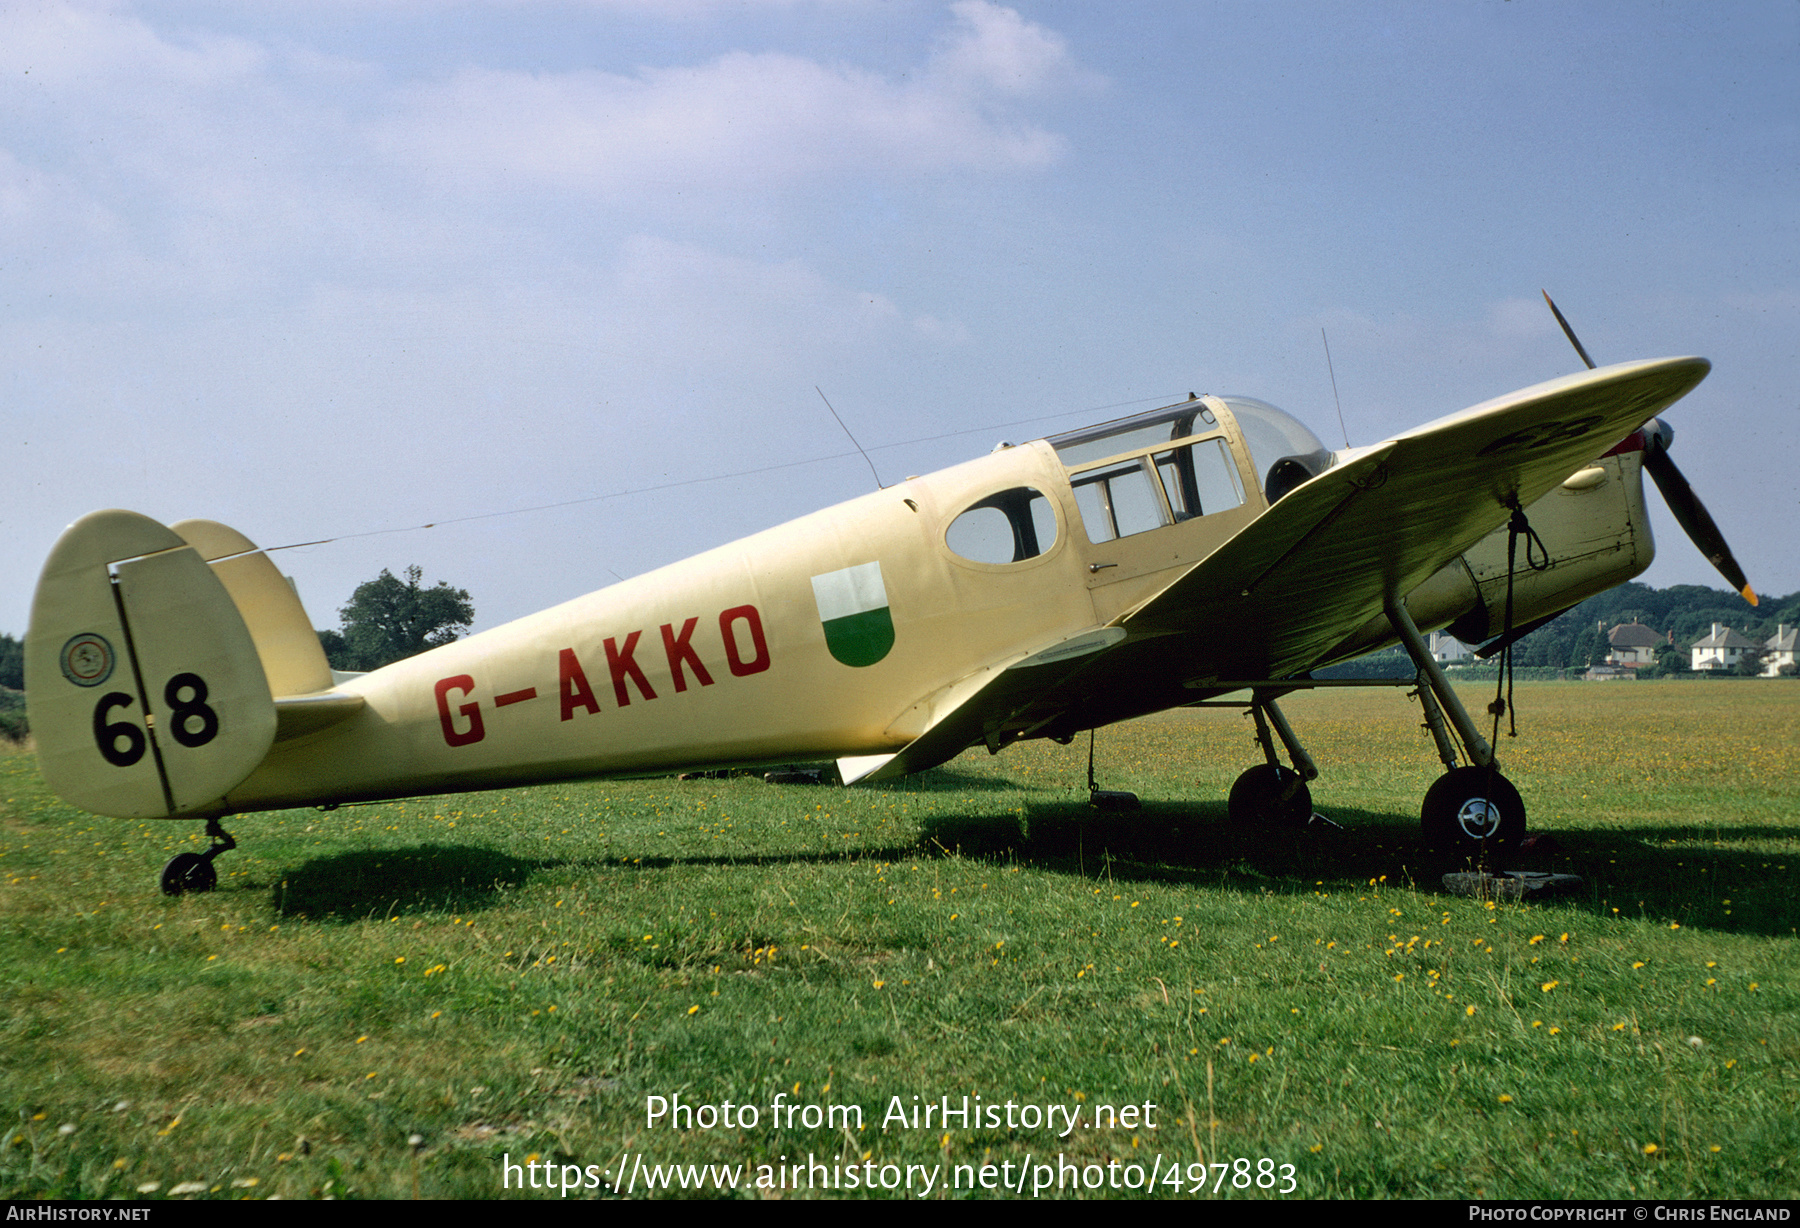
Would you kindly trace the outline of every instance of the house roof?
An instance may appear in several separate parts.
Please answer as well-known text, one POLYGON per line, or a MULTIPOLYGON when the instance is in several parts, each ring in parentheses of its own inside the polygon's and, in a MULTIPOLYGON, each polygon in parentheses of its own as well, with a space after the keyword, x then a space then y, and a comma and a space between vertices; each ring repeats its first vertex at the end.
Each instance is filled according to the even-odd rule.
POLYGON ((1693 649, 1745 649, 1759 647, 1755 643, 1731 628, 1714 623, 1711 633, 1703 639, 1694 642, 1693 649))
POLYGON ((1779 623, 1777 633, 1769 638, 1763 645, 1764 651, 1775 652, 1781 651, 1790 652, 1796 651, 1796 637, 1798 628, 1779 623))
POLYGON ((1608 634, 1608 644, 1614 648, 1638 648, 1653 647, 1663 642, 1663 637, 1649 627, 1635 622, 1616 625, 1608 634))

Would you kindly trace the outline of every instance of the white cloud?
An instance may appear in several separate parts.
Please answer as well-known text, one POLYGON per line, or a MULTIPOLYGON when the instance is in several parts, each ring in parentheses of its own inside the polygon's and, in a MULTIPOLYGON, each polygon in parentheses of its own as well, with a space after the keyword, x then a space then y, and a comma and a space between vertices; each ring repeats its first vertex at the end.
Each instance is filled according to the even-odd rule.
POLYGON ((146 93, 172 86, 187 89, 229 86, 261 72, 267 66, 267 54, 260 46, 243 39, 201 32, 178 41, 161 37, 144 22, 112 11, 107 5, 10 5, 0 9, 0 69, 12 78, 36 77, 33 87, 71 89, 135 87, 146 93))
POLYGON ((482 187, 561 188, 612 201, 672 192, 716 194, 785 187, 823 175, 1038 169, 1059 160, 1067 146, 1062 136, 1002 114, 1010 96, 1044 92, 1076 71, 1060 39, 1007 9, 969 0, 956 6, 956 30, 926 70, 895 79, 846 65, 830 65, 790 54, 731 52, 695 66, 645 68, 632 75, 595 71, 536 74, 468 67, 443 83, 410 88, 397 112, 375 126, 373 140, 385 156, 423 165, 450 182, 482 187))
POLYGON ((934 58, 934 68, 945 76, 1013 95, 1027 95, 1043 92, 1058 85, 1082 80, 1061 36, 1023 18, 1017 11, 980 0, 960 0, 951 6, 957 23, 942 49, 934 58))

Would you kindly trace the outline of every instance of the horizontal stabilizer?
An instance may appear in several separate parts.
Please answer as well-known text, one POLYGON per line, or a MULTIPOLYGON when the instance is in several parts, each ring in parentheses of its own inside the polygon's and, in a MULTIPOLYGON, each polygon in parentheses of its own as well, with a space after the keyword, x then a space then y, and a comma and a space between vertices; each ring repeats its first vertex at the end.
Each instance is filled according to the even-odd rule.
POLYGON ((333 690, 309 695, 283 696, 274 701, 277 723, 276 741, 284 741, 306 735, 339 723, 360 711, 366 706, 365 697, 333 690))

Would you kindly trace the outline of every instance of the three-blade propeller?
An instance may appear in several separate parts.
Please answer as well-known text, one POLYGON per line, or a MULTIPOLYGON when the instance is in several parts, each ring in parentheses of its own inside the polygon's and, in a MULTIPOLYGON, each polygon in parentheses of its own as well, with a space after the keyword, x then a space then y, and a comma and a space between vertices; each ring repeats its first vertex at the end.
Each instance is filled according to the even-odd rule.
MULTIPOLYGON (((1758 605, 1758 598, 1731 552, 1720 530, 1670 456, 1668 450, 1673 438, 1673 429, 1660 419, 1654 419, 1641 430, 1645 440, 1644 463, 1676 520, 1705 557, 1752 606, 1758 605)), ((1545 290, 1544 298, 1569 341, 1588 368, 1593 369, 1595 365, 1558 308, 1545 290)))

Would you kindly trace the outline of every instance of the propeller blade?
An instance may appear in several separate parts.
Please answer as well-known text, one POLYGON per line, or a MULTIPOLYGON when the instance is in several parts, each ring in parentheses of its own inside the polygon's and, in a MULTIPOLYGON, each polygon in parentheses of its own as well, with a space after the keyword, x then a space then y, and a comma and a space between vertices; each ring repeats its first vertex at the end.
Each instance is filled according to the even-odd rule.
POLYGON ((1667 452, 1667 428, 1658 423, 1660 430, 1646 430, 1645 464, 1675 518, 1704 556, 1752 606, 1759 605, 1758 599, 1712 518, 1667 452))
POLYGON ((1577 338, 1568 322, 1545 290, 1540 290, 1546 302, 1566 336, 1578 354, 1589 369, 1594 369, 1596 365, 1590 357, 1585 349, 1577 338))

